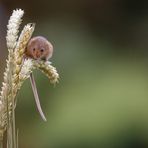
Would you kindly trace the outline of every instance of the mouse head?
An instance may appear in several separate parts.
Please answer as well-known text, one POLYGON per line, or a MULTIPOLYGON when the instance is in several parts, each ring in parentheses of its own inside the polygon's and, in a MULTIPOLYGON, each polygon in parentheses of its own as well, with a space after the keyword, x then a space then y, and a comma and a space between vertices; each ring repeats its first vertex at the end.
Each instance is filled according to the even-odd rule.
POLYGON ((26 49, 26 56, 27 56, 36 60, 47 60, 52 57, 53 49, 53 47, 51 43, 45 38, 41 36, 36 36, 38 37, 33 37, 29 42, 26 49))

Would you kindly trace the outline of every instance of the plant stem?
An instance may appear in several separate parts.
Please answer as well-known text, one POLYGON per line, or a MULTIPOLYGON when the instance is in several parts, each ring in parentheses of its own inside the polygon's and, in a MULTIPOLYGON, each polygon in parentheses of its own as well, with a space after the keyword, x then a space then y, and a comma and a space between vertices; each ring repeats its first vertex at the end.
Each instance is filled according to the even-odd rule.
POLYGON ((16 148, 16 136, 15 123, 15 111, 14 98, 12 101, 12 136, 13 140, 12 138, 13 144, 13 148, 16 148))
POLYGON ((3 140, 0 140, 0 148, 3 148, 3 140))
POLYGON ((16 148, 18 148, 18 143, 19 145, 18 140, 19 130, 17 129, 16 142, 16 148))

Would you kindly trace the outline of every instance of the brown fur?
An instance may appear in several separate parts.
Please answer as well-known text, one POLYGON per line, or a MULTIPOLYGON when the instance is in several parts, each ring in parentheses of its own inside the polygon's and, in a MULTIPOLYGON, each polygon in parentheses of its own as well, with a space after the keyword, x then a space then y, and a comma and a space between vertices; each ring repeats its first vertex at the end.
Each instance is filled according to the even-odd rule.
POLYGON ((32 58, 36 60, 46 60, 44 61, 50 60, 48 59, 52 57, 53 49, 53 47, 51 43, 45 38, 41 36, 36 36, 38 37, 33 37, 29 42, 27 46, 25 54, 26 54, 26 57, 28 57, 32 58))

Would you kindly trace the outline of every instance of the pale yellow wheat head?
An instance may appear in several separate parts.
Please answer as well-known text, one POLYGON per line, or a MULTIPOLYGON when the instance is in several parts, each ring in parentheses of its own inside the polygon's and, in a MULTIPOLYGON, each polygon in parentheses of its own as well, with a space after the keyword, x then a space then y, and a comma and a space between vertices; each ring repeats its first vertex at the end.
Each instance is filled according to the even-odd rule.
POLYGON ((4 74, 4 81, 2 84, 2 86, 0 94, 0 141, 3 137, 3 133, 7 128, 8 123, 8 119, 11 120, 12 113, 12 109, 16 106, 16 96, 23 83, 26 79, 30 77, 30 75, 33 71, 33 69, 39 69, 49 78, 50 82, 54 84, 58 82, 59 76, 57 72, 55 67, 52 66, 50 62, 46 61, 41 61, 30 59, 25 59, 24 57, 27 44, 31 37, 35 27, 35 24, 27 24, 23 29, 19 37, 18 39, 18 37, 19 27, 22 21, 22 17, 24 13, 24 11, 20 9, 18 9, 13 11, 12 15, 9 20, 7 27, 8 28, 6 37, 8 52, 8 58, 6 61, 6 68, 4 74), (14 104, 15 106, 13 106, 13 102, 14 104))

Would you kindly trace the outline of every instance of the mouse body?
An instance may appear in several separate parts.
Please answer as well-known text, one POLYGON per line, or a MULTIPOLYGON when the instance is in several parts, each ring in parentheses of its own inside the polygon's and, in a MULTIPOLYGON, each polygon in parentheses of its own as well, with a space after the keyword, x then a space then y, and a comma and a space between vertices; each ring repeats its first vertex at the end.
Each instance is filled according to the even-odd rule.
MULTIPOLYGON (((50 59, 52 57, 53 51, 53 47, 51 43, 45 38, 41 36, 38 36, 31 38, 27 45, 25 52, 24 58, 31 58, 35 60, 42 60, 46 61, 50 59)), ((34 96, 37 107, 38 110, 43 120, 46 121, 46 118, 42 110, 40 103, 39 97, 37 91, 35 80, 32 72, 30 75, 30 80, 34 96)))
POLYGON ((27 45, 25 54, 26 56, 27 57, 32 58, 36 60, 43 60, 47 61, 48 60, 52 57, 53 51, 53 47, 51 43, 44 37, 40 36, 35 36, 37 37, 33 37, 32 40, 31 38, 27 45))

